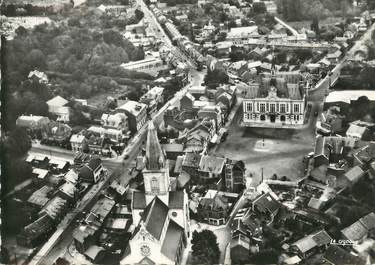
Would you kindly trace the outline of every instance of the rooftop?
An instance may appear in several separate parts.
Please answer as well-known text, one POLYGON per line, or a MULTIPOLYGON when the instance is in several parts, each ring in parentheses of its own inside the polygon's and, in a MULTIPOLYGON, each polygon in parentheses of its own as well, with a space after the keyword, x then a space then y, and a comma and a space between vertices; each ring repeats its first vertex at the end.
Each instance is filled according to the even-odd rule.
POLYGON ((165 222, 168 217, 169 208, 157 197, 155 197, 151 203, 147 206, 143 214, 143 219, 147 231, 158 240, 160 240, 165 222))

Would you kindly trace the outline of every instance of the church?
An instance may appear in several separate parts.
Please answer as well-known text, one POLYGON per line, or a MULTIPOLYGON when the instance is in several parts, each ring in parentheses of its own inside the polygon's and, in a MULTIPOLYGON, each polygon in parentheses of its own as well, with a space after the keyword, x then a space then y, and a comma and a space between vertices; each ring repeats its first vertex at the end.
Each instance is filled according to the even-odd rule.
POLYGON ((190 231, 189 230, 190 224, 188 206, 188 198, 185 190, 176 190, 176 183, 175 179, 169 176, 169 168, 168 161, 158 139, 156 129, 151 120, 148 125, 146 148, 146 152, 143 158, 144 168, 142 172, 144 181, 144 192, 133 192, 131 205, 132 211, 133 223, 136 227, 134 233, 129 242, 129 245, 125 252, 125 256, 121 261, 121 265, 130 264, 180 264, 190 231))
POLYGON ((264 73, 258 77, 259 78, 249 85, 243 100, 243 126, 248 127, 281 127, 285 125, 293 126, 304 124, 304 117, 306 105, 306 94, 308 83, 299 72, 277 72, 273 69, 272 73, 264 73))

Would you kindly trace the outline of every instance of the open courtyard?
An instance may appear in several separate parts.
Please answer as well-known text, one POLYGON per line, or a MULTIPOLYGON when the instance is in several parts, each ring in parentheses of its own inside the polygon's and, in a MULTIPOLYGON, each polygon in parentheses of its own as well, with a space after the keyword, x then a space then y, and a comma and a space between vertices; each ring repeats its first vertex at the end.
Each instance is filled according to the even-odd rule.
POLYGON ((263 168, 263 178, 270 178, 274 173, 279 177, 285 176, 292 180, 298 179, 304 176, 305 166, 303 162, 303 157, 313 151, 315 138, 314 126, 316 119, 313 112, 318 111, 318 104, 314 103, 310 112, 308 122, 302 129, 245 128, 240 126, 242 114, 242 109, 239 109, 228 131, 229 134, 225 142, 221 143, 213 152, 217 155, 221 155, 236 160, 242 160, 249 171, 253 176, 253 183, 260 183, 263 168))

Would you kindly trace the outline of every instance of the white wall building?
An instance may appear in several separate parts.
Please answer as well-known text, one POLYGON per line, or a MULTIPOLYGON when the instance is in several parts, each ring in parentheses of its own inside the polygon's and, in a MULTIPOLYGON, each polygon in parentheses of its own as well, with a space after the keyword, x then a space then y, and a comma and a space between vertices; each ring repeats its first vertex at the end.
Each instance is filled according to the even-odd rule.
POLYGON ((306 86, 307 86, 302 77, 298 72, 274 72, 270 74, 263 74, 259 81, 251 84, 249 86, 243 101, 243 125, 247 127, 255 127, 259 126, 264 127, 281 127, 284 125, 302 125, 304 122, 304 116, 306 104, 306 86))

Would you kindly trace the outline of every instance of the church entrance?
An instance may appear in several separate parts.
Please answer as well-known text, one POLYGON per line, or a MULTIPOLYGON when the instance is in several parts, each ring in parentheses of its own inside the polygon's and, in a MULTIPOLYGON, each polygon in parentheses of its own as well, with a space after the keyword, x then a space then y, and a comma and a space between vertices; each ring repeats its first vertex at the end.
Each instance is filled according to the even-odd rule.
POLYGON ((270 121, 273 123, 275 123, 276 117, 276 115, 272 114, 270 116, 270 121))

